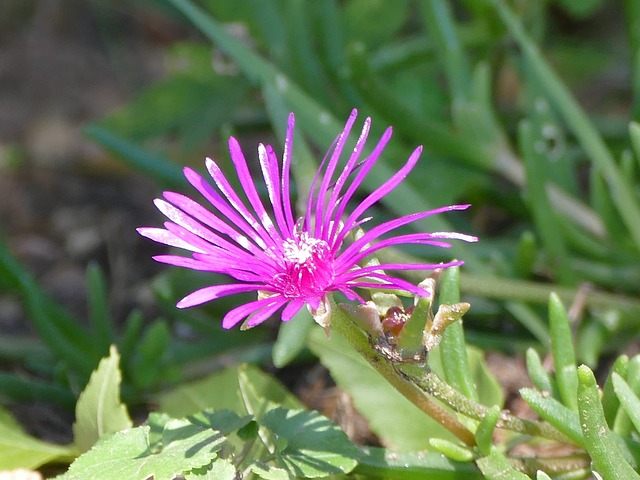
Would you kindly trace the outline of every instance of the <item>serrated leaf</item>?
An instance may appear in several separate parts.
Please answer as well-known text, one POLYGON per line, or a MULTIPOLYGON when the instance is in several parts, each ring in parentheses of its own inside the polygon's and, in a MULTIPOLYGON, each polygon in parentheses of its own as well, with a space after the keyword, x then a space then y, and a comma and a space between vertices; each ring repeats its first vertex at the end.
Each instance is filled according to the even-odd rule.
POLYGON ((212 450, 209 440, 216 435, 216 446, 220 441, 220 434, 209 429, 197 431, 193 426, 174 425, 185 429, 181 432, 174 432, 172 441, 158 452, 151 452, 150 447, 148 426, 139 427, 119 432, 102 439, 90 450, 74 461, 67 473, 57 478, 57 480, 129 480, 146 480, 152 477, 156 480, 172 480, 178 475, 196 468, 208 465, 216 455, 212 450))
POLYGON ((304 410, 289 410, 282 408, 277 408, 269 411, 262 417, 261 424, 277 437, 286 440, 286 446, 280 451, 276 452, 278 463, 298 477, 314 478, 323 477, 333 474, 342 474, 350 472, 357 464, 359 453, 358 449, 351 443, 345 433, 329 419, 314 411, 304 410))
POLYGON ((226 459, 221 458, 217 458, 208 466, 194 469, 185 474, 185 480, 235 480, 237 477, 237 473, 236 469, 232 463, 226 459))
POLYGON ((76 421, 73 426, 74 438, 74 444, 82 453, 94 445, 99 438, 107 434, 130 428, 132 424, 125 405, 120 402, 120 393, 121 373, 118 366, 119 362, 119 355, 115 346, 111 346, 109 356, 101 360, 97 369, 93 372, 87 385, 79 397, 76 407, 76 421))
POLYGON ((292 477, 285 469, 276 467, 266 464, 262 462, 256 462, 249 467, 252 472, 257 475, 261 478, 265 480, 290 480, 296 477, 292 477))
POLYGON ((72 458, 78 453, 70 446, 60 446, 39 440, 26 433, 22 428, 7 411, 0 407, 0 470, 11 470, 20 468, 27 469, 33 469, 52 461, 59 460, 64 461, 72 458))
POLYGON ((231 410, 219 410, 215 411, 211 410, 206 410, 189 417, 188 417, 190 421, 220 432, 225 435, 240 429, 252 422, 252 416, 249 415, 241 417, 231 410))

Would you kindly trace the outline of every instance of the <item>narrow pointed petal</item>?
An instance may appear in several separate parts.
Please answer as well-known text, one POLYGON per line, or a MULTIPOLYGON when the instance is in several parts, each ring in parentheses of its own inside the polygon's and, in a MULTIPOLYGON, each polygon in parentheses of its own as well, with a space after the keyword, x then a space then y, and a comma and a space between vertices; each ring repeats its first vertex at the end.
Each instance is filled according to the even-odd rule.
POLYGON ((178 302, 177 307, 180 308, 185 308, 201 304, 226 296, 239 293, 259 290, 264 287, 262 285, 240 284, 224 284, 205 287, 194 292, 188 295, 178 302))
POLYGON ((290 195, 290 172, 294 132, 295 120, 293 113, 290 113, 288 119, 287 130, 285 138, 285 143, 283 155, 283 163, 281 183, 282 183, 282 201, 289 232, 292 232, 295 224, 290 195))
MULTIPOLYGON (((382 152, 391 138, 392 132, 391 126, 385 132, 372 152, 363 162, 358 171, 355 177, 347 190, 340 200, 339 205, 334 218, 337 220, 341 219, 348 204, 348 203, 368 173, 378 160, 382 152)), ((333 229, 330 236, 334 245, 339 245, 345 237, 333 229), (338 238, 334 238, 336 233, 337 233, 338 238)))
POLYGON ((163 229, 148 227, 142 227, 137 229, 138 233, 143 236, 159 243, 195 252, 204 252, 204 250, 200 249, 178 237, 170 231, 163 229))
POLYGON ((281 316, 282 321, 286 322, 292 319, 301 309, 305 304, 304 300, 300 299, 294 299, 289 302, 284 309, 281 316))
POLYGON ((316 196, 316 211, 315 236, 320 237, 324 234, 323 230, 325 226, 323 221, 319 219, 327 220, 325 200, 327 196, 327 192, 346 142, 350 134, 353 125, 357 117, 357 110, 353 109, 342 131, 336 140, 336 146, 330 158, 325 171, 316 196))
POLYGON ((229 329, 236 325, 252 314, 257 313, 264 308, 272 308, 276 305, 281 306, 287 301, 282 297, 271 297, 264 299, 258 300, 244 304, 231 310, 223 317, 222 324, 223 328, 229 329))
POLYGON ((418 147, 409 158, 403 167, 381 186, 370 194, 357 206, 344 223, 344 229, 338 234, 337 241, 339 242, 343 240, 346 233, 350 230, 353 223, 370 207, 387 194, 403 181, 416 164, 422 151, 422 147, 418 147))

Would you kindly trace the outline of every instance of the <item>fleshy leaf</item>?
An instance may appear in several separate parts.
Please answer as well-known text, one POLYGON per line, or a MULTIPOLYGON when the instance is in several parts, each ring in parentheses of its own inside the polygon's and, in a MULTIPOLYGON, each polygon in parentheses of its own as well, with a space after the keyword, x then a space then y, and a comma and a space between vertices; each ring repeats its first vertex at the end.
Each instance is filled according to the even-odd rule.
POLYGON ((354 471, 357 475, 362 475, 366 478, 376 478, 383 470, 386 478, 390 480, 417 480, 428 479, 455 480, 463 478, 467 480, 480 480, 485 479, 475 465, 469 462, 456 462, 439 453, 433 452, 412 452, 404 454, 377 447, 361 447, 361 455, 359 464, 354 471))
POLYGON ((495 450, 492 450, 491 454, 478 460, 476 463, 484 475, 487 480, 529 480, 529 477, 523 473, 519 472, 513 468, 507 458, 501 453, 495 450))
POLYGON ((619 399, 621 404, 638 432, 640 432, 640 400, 628 384, 621 376, 614 372, 612 376, 613 386, 616 394, 619 399))
POLYGON ((261 423, 278 439, 283 439, 287 442, 282 449, 276 452, 278 464, 298 477, 314 478, 323 477, 333 474, 349 473, 356 466, 359 453, 358 449, 351 443, 345 433, 328 419, 317 412, 305 410, 289 410, 281 408, 275 408, 266 413, 262 418, 261 423))
POLYGON ((594 374, 587 366, 581 365, 578 369, 578 407, 586 448, 592 459, 594 468, 604 478, 614 480, 640 479, 640 475, 634 471, 625 458, 615 434, 609 428, 606 422, 594 374))
POLYGON ((538 415, 556 428, 573 441, 576 445, 583 446, 584 442, 578 414, 574 411, 565 406, 557 400, 551 397, 546 397, 535 389, 524 388, 520 390, 521 396, 538 415))
POLYGON ((76 421, 73 426, 75 446, 82 452, 86 451, 94 445, 99 438, 107 434, 130 428, 132 424, 125 405, 120 402, 120 393, 121 373, 118 366, 120 358, 115 346, 111 346, 109 356, 101 360, 97 369, 93 372, 87 385, 79 397, 76 407, 76 421))

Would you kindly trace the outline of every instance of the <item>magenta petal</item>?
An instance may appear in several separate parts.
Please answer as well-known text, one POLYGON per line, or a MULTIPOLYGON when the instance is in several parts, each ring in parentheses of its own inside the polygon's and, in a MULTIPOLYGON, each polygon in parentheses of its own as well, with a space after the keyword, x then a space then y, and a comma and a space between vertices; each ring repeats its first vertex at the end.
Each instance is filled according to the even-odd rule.
POLYGON ((284 302, 280 301, 272 304, 268 305, 261 310, 256 312, 249 316, 246 325, 249 327, 253 327, 267 320, 272 316, 282 307, 283 303, 284 302))
POLYGON ((304 306, 305 302, 300 299, 294 299, 287 304, 284 309, 281 316, 282 321, 286 322, 292 319, 300 310, 304 306))
POLYGON ((222 320, 223 328, 230 328, 246 319, 246 326, 258 325, 282 309, 280 320, 289 322, 306 303, 310 310, 317 310, 332 292, 341 292, 351 301, 366 302, 355 289, 403 290, 419 296, 429 295, 425 290, 405 280, 387 274, 385 270, 428 270, 462 264, 458 261, 446 263, 390 263, 364 267, 358 265, 367 257, 384 248, 406 244, 414 244, 447 247, 450 241, 477 241, 475 237, 454 232, 414 233, 393 234, 402 227, 429 216, 447 211, 465 209, 467 205, 456 205, 400 217, 372 227, 349 246, 343 244, 348 235, 371 220, 366 211, 404 180, 418 160, 422 147, 415 150, 402 168, 369 194, 350 213, 346 209, 390 140, 392 129, 388 128, 367 157, 361 158, 372 122, 367 118, 353 150, 341 168, 341 159, 357 115, 354 109, 314 176, 302 219, 295 220, 291 200, 290 181, 295 118, 289 115, 281 169, 273 147, 259 144, 258 155, 262 176, 260 186, 255 180, 238 142, 232 137, 229 141, 229 149, 240 186, 237 190, 213 160, 207 158, 206 167, 213 180, 213 185, 191 169, 184 168, 185 178, 211 205, 205 206, 180 193, 164 192, 164 199, 155 200, 157 208, 170 220, 161 228, 140 228, 138 233, 154 241, 191 252, 191 256, 159 255, 154 257, 157 261, 180 267, 226 275, 232 283, 204 287, 188 295, 177 304, 179 308, 191 307, 223 297, 248 292, 258 292, 259 299, 241 305, 229 311, 222 320), (269 201, 264 203, 258 192, 266 188, 269 201))
POLYGON ((250 315, 266 307, 271 308, 275 305, 282 306, 286 300, 281 297, 274 298, 273 296, 269 298, 263 299, 244 304, 231 310, 223 317, 222 324, 223 328, 227 329, 231 328, 243 320, 250 315))
POLYGON ((240 284, 227 284, 223 285, 215 285, 202 288, 188 295, 178 302, 177 307, 180 308, 185 308, 197 305, 211 301, 225 296, 243 292, 260 290, 265 286, 261 285, 240 284))

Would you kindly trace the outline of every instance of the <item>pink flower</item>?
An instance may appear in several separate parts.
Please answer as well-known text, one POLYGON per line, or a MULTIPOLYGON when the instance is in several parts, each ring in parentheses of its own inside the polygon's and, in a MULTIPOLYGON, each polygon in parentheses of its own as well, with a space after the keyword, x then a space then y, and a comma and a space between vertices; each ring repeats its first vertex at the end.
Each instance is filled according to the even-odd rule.
POLYGON ((138 233, 155 241, 190 251, 192 256, 160 255, 153 258, 157 261, 190 269, 227 274, 236 282, 208 286, 189 294, 176 305, 180 308, 190 307, 233 294, 257 291, 257 299, 229 311, 222 320, 223 328, 230 328, 248 317, 246 325, 252 327, 264 321, 282 308, 281 319, 287 322, 306 304, 318 322, 325 326, 330 315, 328 297, 331 292, 342 292, 348 299, 365 302, 355 289, 383 289, 404 290, 416 295, 427 296, 427 291, 402 279, 387 274, 386 270, 424 270, 459 265, 459 261, 442 264, 416 263, 362 264, 369 256, 386 247, 407 244, 418 244, 448 247, 447 239, 477 241, 475 237, 452 232, 418 233, 387 236, 390 232, 410 223, 441 212, 466 209, 469 205, 455 205, 409 215, 385 222, 362 234, 359 227, 370 219, 362 215, 373 205, 399 184, 410 172, 418 160, 423 147, 418 147, 399 171, 348 212, 347 207, 364 178, 378 160, 393 131, 388 128, 370 155, 361 159, 371 122, 367 117, 354 150, 338 174, 340 159, 357 114, 354 109, 331 151, 322 163, 314 179, 303 217, 295 218, 290 197, 290 174, 294 120, 293 113, 289 117, 281 171, 272 146, 259 144, 258 155, 270 205, 267 209, 261 200, 241 149, 235 137, 229 138, 229 149, 244 196, 234 190, 216 163, 207 157, 206 166, 217 189, 190 168, 184 168, 185 177, 213 207, 211 211, 180 193, 164 192, 163 199, 156 199, 155 204, 169 220, 163 228, 139 228, 138 233))

